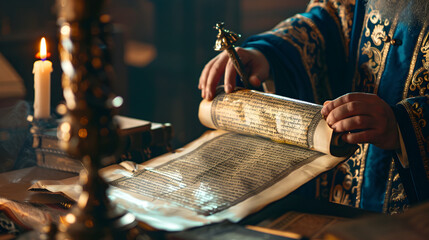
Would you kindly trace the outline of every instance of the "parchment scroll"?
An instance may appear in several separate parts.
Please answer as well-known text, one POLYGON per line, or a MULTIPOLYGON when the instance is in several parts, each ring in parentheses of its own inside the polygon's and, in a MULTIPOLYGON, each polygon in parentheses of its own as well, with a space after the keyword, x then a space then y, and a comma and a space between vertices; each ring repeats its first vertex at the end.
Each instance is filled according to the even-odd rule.
POLYGON ((209 128, 226 130, 249 135, 256 135, 273 140, 277 142, 289 144, 318 151, 326 154, 330 154, 336 156, 342 156, 351 154, 354 148, 345 144, 340 142, 341 150, 336 147, 333 148, 332 145, 338 145, 339 137, 334 134, 332 129, 327 125, 320 112, 322 106, 276 95, 249 90, 241 90, 228 94, 222 93, 216 96, 213 101, 203 100, 200 105, 199 116, 201 123, 209 128))

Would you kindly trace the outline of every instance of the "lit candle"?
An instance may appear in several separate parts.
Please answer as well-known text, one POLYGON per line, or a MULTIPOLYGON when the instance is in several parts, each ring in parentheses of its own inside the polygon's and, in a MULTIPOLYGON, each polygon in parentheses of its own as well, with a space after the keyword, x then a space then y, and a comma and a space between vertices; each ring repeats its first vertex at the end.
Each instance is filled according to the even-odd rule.
POLYGON ((34 64, 33 70, 34 78, 34 90, 35 88, 34 97, 34 117, 38 119, 43 118, 50 118, 50 73, 53 71, 52 64, 49 60, 46 60, 47 56, 47 52, 46 41, 43 37, 40 44, 40 51, 38 55, 41 60, 37 60, 34 64))

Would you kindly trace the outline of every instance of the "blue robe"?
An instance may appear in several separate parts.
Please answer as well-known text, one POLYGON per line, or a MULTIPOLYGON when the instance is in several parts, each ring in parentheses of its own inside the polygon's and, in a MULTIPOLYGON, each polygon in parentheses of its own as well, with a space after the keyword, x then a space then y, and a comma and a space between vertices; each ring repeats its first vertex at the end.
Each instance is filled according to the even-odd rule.
POLYGON ((352 157, 334 169, 320 176, 302 188, 302 192, 312 192, 316 198, 375 211, 393 213, 403 211, 408 205, 429 199, 429 147, 428 142, 429 118, 429 30, 426 24, 409 26, 401 19, 401 8, 397 15, 388 17, 382 16, 375 6, 365 6, 364 0, 313 0, 309 4, 306 12, 295 16, 280 23, 273 30, 250 37, 243 46, 260 50, 266 57, 270 64, 271 78, 275 81, 276 94, 318 103, 335 98, 349 92, 362 92, 375 93, 390 105, 394 111, 405 149, 407 164, 401 164, 397 152, 384 150, 370 144, 360 144, 358 149, 352 157))

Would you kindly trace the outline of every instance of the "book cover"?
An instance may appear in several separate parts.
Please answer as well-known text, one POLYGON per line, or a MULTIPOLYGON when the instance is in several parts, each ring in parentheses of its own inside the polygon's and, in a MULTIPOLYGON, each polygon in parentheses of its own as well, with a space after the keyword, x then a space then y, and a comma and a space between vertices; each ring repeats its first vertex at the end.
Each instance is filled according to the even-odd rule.
POLYGON ((41 167, 64 171, 68 172, 77 173, 84 169, 83 164, 80 159, 71 157, 63 152, 54 150, 55 149, 36 148, 35 150, 37 165, 41 167))
MULTIPOLYGON (((148 121, 122 116, 115 116, 120 125, 119 135, 121 139, 121 143, 118 147, 118 151, 116 161, 109 164, 118 163, 124 161, 133 161, 139 164, 143 162, 172 150, 170 143, 172 136, 172 126, 168 123, 152 123, 148 121)), ((33 134, 33 147, 36 153, 37 161, 38 166, 60 170, 78 173, 83 169, 82 163, 79 159, 69 155, 60 149, 58 141, 56 128, 50 128, 38 134, 33 134)))
MULTIPOLYGON (((126 139, 126 136, 134 134, 138 134, 150 131, 151 127, 151 122, 134 118, 123 116, 117 115, 113 118, 118 121, 119 127, 118 134, 126 139)), ((46 129, 40 133, 33 134, 34 138, 33 139, 33 148, 44 148, 55 149, 60 150, 57 134, 57 127, 53 128, 46 129)))

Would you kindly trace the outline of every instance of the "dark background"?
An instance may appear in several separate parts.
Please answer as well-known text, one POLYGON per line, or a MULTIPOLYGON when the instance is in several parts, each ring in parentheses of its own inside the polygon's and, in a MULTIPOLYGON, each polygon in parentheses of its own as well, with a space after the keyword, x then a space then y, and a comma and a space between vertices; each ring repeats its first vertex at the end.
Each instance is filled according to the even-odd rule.
MULTIPOLYGON (((198 105, 201 100, 200 92, 197 88, 199 75, 205 64, 218 53, 213 50, 217 32, 213 28, 216 22, 222 21, 226 22, 226 28, 242 34, 243 38, 268 30, 284 19, 304 10, 308 0, 110 0, 105 10, 110 14, 115 25, 113 36, 114 40, 114 64, 117 76, 114 84, 115 92, 124 97, 125 101, 120 113, 124 115, 157 122, 171 122, 174 129, 173 147, 180 147, 198 137, 205 129, 199 122, 197 117, 198 105)), ((55 0, 21 0, 17 1, 0 1, 0 51, 9 61, 22 78, 27 91, 25 99, 32 103, 34 97, 32 68, 42 35, 46 37, 54 71, 51 76, 51 94, 52 110, 62 101, 61 78, 58 51, 55 0)))

